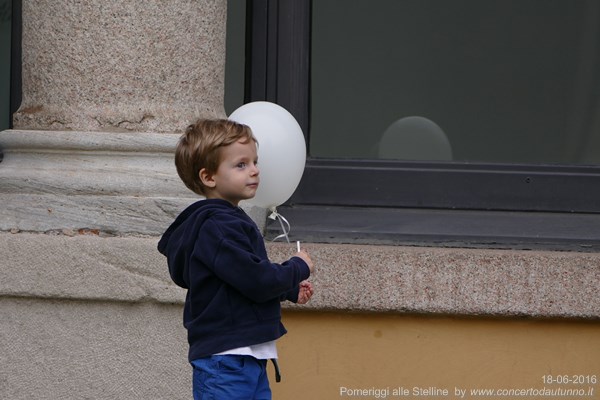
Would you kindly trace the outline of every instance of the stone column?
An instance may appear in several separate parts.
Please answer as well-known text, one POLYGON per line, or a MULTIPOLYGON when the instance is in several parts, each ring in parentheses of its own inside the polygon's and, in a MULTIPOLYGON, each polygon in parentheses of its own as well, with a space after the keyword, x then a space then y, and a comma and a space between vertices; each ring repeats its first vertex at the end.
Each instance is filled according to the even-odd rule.
POLYGON ((224 84, 226 0, 133 0, 111 1, 83 0, 23 0, 23 99, 21 107, 14 116, 14 129, 179 132, 196 116, 224 116, 223 93, 224 84))

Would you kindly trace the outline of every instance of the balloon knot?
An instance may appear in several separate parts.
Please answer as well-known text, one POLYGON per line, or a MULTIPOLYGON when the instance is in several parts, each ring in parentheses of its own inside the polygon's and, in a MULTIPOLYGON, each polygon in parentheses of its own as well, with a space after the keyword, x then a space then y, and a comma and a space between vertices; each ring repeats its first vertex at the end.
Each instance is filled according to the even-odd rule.
POLYGON ((278 239, 285 238, 288 244, 290 242, 289 237, 289 233, 291 228, 289 222, 282 215, 277 212, 276 207, 270 208, 271 213, 269 216, 270 219, 279 221, 283 233, 275 237, 272 241, 277 241, 278 239))

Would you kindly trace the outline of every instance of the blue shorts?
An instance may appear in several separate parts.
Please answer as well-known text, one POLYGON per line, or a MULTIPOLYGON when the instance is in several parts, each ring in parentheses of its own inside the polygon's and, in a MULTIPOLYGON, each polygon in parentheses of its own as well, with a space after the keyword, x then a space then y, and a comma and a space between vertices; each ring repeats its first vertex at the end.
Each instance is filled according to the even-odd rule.
POLYGON ((193 394, 195 400, 252 400, 271 400, 272 397, 266 369, 267 360, 259 360, 251 356, 241 355, 214 355, 210 357, 198 359, 191 362, 193 369, 193 394))

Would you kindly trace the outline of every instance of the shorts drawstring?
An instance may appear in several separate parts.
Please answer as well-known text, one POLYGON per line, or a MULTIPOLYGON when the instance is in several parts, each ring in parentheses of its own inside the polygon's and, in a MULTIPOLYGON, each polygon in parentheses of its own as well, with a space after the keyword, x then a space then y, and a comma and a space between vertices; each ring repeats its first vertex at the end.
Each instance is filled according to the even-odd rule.
POLYGON ((277 383, 281 382, 281 377, 280 370, 278 364, 277 359, 271 359, 272 362, 274 366, 275 371, 275 375, 276 381, 277 383))

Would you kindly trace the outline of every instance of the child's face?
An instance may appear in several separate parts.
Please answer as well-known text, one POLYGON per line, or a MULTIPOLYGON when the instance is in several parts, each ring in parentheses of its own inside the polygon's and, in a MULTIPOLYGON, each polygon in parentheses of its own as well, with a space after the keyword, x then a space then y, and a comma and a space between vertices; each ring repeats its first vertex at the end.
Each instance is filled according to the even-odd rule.
POLYGON ((238 141, 221 149, 220 158, 220 163, 216 173, 207 176, 205 183, 210 189, 207 194, 207 198, 218 198, 226 200, 237 206, 240 200, 252 199, 255 195, 259 184, 259 170, 257 166, 258 159, 256 143, 252 140, 245 142, 238 141))

